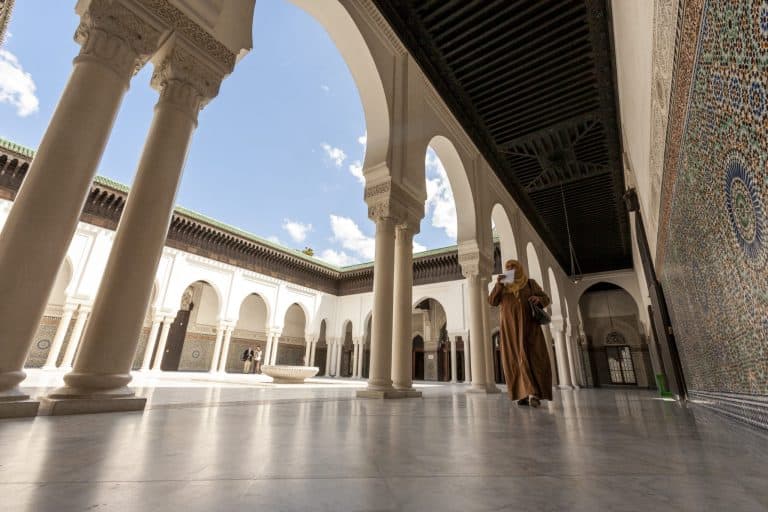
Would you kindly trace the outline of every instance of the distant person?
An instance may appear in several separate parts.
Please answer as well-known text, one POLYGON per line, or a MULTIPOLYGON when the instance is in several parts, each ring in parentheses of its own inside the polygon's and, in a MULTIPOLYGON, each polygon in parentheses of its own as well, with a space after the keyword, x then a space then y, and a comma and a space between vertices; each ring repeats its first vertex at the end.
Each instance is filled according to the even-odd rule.
POLYGON ((517 401, 518 405, 528 405, 538 408, 541 399, 552 400, 552 379, 550 362, 542 327, 533 318, 531 304, 535 304, 543 308, 551 303, 550 299, 535 281, 527 277, 521 264, 515 260, 508 260, 505 264, 505 273, 498 276, 497 281, 489 297, 489 303, 493 306, 499 306, 501 359, 510 398, 517 401))
POLYGON ((241 358, 244 364, 243 373, 250 374, 253 363, 254 351, 250 348, 246 348, 243 353, 241 358))
POLYGON ((262 350, 260 346, 257 346, 256 350, 255 350, 253 359, 254 363, 254 373, 258 374, 262 373, 261 372, 262 350))

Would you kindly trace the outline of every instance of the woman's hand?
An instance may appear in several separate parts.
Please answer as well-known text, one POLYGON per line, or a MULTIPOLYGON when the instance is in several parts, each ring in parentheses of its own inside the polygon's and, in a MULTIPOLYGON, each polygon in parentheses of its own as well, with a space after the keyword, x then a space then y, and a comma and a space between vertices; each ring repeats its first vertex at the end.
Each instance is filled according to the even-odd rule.
POLYGON ((529 299, 528 299, 530 303, 535 304, 539 306, 541 306, 542 302, 540 297, 536 296, 530 296, 529 299))
POLYGON ((497 284, 501 284, 505 276, 503 273, 501 274, 499 274, 496 279, 497 284))

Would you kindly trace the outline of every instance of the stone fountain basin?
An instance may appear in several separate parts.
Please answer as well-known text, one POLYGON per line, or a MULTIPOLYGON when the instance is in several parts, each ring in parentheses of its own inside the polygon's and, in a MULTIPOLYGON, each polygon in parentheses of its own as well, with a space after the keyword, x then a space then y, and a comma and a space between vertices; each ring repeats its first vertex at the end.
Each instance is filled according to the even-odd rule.
POLYGON ((308 378, 314 377, 319 371, 318 367, 297 366, 281 365, 266 365, 262 367, 262 373, 273 378, 274 383, 279 384, 302 384, 308 378))

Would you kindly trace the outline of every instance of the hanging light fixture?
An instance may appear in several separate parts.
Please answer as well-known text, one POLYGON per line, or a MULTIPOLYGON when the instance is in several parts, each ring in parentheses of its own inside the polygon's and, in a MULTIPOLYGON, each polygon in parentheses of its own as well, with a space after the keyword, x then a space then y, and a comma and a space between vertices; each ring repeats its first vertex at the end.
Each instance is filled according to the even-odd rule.
POLYGON ((570 267, 569 278, 575 285, 582 279, 582 274, 580 266, 577 259, 573 245, 571 232, 569 223, 569 219, 567 210, 563 185, 561 183, 560 188, 563 212, 564 214, 567 232, 570 261, 570 267))

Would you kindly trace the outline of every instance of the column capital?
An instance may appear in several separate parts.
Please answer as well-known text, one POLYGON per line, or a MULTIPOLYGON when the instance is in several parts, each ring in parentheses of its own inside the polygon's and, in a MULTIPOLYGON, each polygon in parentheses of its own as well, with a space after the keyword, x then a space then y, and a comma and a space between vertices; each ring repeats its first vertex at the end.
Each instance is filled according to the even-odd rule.
POLYGON ((120 2, 109 0, 92 0, 84 11, 80 13, 81 19, 73 39, 83 47, 75 61, 96 61, 108 67, 121 77, 128 78, 139 70, 157 49, 163 30, 151 24, 120 2))
POLYGON ((195 51, 177 40, 167 43, 153 60, 155 67, 151 81, 151 86, 160 92, 160 101, 169 103, 187 112, 196 119, 199 111, 218 94, 219 88, 225 73, 205 63, 203 59, 197 56, 195 51))
POLYGON ((78 305, 77 303, 67 302, 66 301, 61 310, 65 313, 70 312, 68 313, 72 313, 77 309, 78 305))
POLYGON ((481 278, 490 279, 490 275, 492 268, 492 258, 480 251, 476 241, 472 240, 459 244, 458 250, 458 260, 462 270, 462 274, 467 278, 476 276, 480 276, 481 278))
POLYGON ((424 215, 424 202, 420 201, 402 187, 393 182, 391 177, 365 187, 364 199, 368 207, 368 215, 371 220, 377 221, 383 218, 392 218, 396 225, 404 225, 412 229, 414 234, 418 232, 419 224, 424 215))

